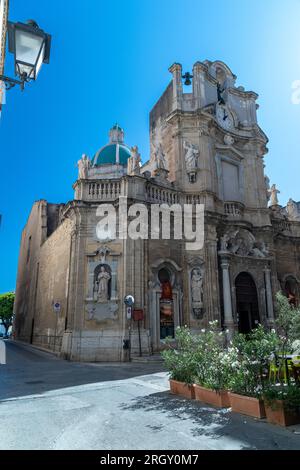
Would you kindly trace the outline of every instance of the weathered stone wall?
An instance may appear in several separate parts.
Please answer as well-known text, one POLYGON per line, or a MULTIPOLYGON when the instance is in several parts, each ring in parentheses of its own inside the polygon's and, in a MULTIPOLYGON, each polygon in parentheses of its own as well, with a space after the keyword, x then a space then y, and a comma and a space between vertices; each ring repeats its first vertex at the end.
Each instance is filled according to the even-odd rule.
POLYGON ((34 203, 32 208, 26 225, 22 233, 19 256, 18 272, 17 277, 15 306, 14 307, 15 317, 14 334, 19 340, 30 341, 32 334, 32 324, 35 307, 35 288, 37 283, 38 271, 38 265, 41 246, 46 238, 47 230, 47 203, 44 199, 34 203))
POLYGON ((300 238, 297 238, 279 235, 274 239, 275 257, 276 269, 278 278, 281 288, 284 288, 284 283, 287 276, 291 276, 295 278, 299 283, 300 279, 300 238))
POLYGON ((68 312, 69 276, 70 255, 71 233, 73 224, 71 220, 65 219, 61 224, 43 244, 41 247, 38 262, 38 276, 36 290, 35 315, 33 343, 54 350, 58 351, 60 348, 61 339, 65 330, 66 317, 68 312), (54 303, 60 303, 60 311, 54 312, 54 303))

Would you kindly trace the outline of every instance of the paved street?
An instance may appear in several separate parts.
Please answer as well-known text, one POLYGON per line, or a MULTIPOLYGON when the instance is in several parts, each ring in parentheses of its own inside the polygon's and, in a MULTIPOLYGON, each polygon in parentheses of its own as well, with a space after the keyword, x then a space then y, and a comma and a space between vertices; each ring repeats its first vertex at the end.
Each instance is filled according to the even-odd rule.
POLYGON ((81 364, 62 361, 49 354, 18 343, 6 342, 7 350, 7 366, 0 365, 0 449, 120 449, 124 450, 139 449, 176 449, 180 450, 197 449, 300 449, 300 426, 285 429, 235 414, 227 410, 217 410, 194 401, 190 401, 170 395, 168 391, 167 375, 160 364, 81 364))

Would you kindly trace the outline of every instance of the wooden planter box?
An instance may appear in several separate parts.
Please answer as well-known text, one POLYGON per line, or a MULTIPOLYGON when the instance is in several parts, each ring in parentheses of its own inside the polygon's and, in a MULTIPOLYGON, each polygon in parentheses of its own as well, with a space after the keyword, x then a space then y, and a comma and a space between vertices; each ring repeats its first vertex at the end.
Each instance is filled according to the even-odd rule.
POLYGON ((273 405, 265 403, 266 416, 269 423, 276 424, 283 426, 288 426, 296 424, 300 424, 300 412, 291 410, 290 409, 286 409, 284 405, 284 401, 280 400, 274 400, 273 405))
POLYGON ((230 403, 231 405, 232 411, 243 414, 260 419, 266 416, 264 404, 263 400, 260 400, 256 398, 240 395, 233 393, 229 392, 230 403))
POLYGON ((230 402, 228 392, 223 390, 218 392, 211 389, 208 389, 204 387, 194 384, 195 396, 196 400, 198 400, 203 402, 207 404, 222 408, 226 408, 230 407, 230 402))
POLYGON ((189 399, 194 399, 195 397, 194 387, 193 385, 189 385, 182 382, 177 381, 170 379, 169 381, 170 385, 170 389, 171 393, 182 396, 189 399))

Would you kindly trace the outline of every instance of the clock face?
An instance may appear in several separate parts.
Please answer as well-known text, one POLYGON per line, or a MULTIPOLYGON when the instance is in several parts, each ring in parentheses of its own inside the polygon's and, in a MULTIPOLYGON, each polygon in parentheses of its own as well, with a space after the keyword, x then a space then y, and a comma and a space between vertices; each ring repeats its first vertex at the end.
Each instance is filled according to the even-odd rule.
POLYGON ((216 117, 217 121, 221 127, 227 130, 231 130, 235 127, 234 123, 234 119, 232 114, 228 109, 226 106, 221 106, 219 105, 216 110, 216 117))

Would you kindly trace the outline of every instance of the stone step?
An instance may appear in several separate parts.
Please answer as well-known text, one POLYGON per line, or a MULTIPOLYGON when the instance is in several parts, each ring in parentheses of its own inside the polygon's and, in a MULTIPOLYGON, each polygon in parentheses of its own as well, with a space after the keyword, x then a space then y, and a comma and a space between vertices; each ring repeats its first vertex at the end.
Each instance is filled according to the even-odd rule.
POLYGON ((163 360, 160 354, 155 354, 153 355, 146 355, 139 357, 141 356, 132 356, 131 358, 131 362, 144 363, 163 363, 163 360))

